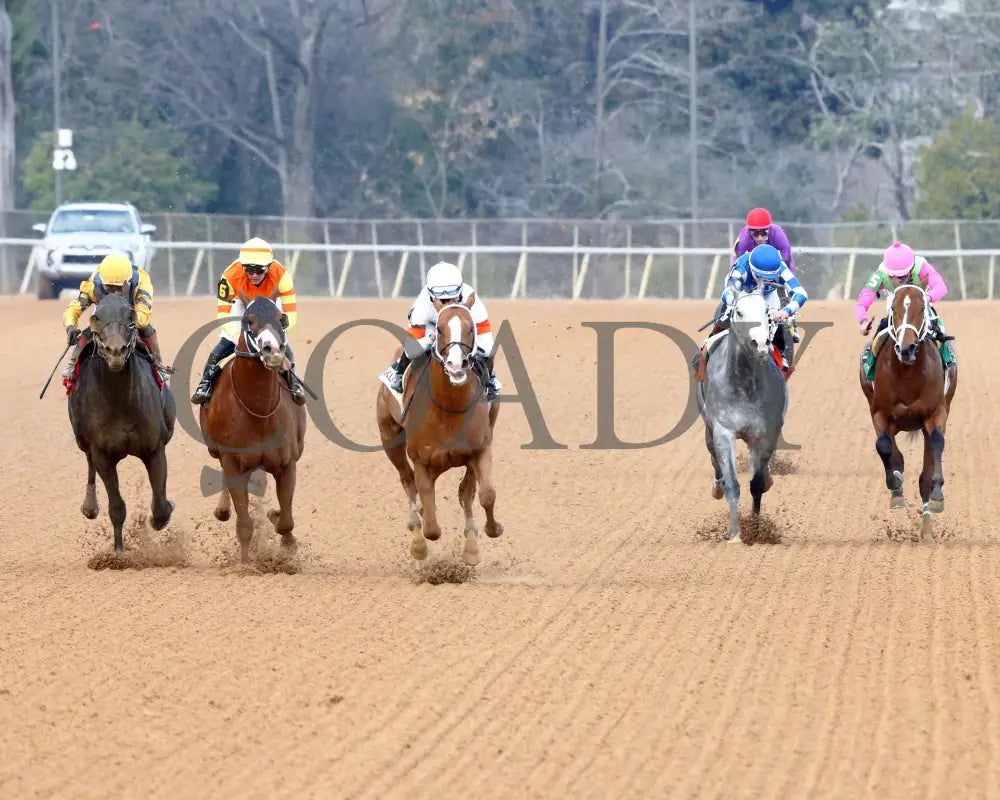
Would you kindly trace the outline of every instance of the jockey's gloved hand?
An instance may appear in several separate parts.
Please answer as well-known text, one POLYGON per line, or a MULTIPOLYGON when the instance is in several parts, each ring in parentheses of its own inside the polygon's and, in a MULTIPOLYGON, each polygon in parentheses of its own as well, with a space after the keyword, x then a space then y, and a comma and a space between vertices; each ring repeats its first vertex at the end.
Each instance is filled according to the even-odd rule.
POLYGON ((80 336, 81 331, 72 325, 68 325, 66 330, 67 334, 67 338, 68 346, 74 345, 78 340, 80 336))

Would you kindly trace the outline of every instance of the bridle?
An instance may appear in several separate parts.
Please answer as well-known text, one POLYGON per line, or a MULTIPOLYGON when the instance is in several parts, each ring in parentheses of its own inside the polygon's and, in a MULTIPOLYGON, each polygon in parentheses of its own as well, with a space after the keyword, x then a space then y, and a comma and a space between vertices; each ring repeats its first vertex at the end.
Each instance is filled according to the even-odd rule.
POLYGON ((901 340, 907 329, 913 330, 917 338, 917 344, 923 341, 929 331, 930 317, 930 304, 925 290, 920 286, 912 284, 904 284, 894 289, 890 297, 887 330, 890 337, 895 344, 894 349, 898 357, 902 351, 901 340), (923 300, 923 311, 919 324, 915 325, 909 321, 911 299, 907 296, 903 298, 903 319, 899 325, 895 325, 894 300, 897 292, 904 290, 914 290, 919 292, 923 300))
MULTIPOLYGON (((468 404, 464 408, 454 409, 443 405, 434 398, 428 367, 429 361, 423 371, 426 378, 428 396, 435 407, 448 413, 463 414, 479 402, 485 393, 485 388, 476 370, 472 368, 472 355, 475 350, 478 337, 476 326, 470 309, 460 303, 456 303, 454 307, 461 310, 468 315, 472 325, 473 341, 471 345, 460 341, 447 343, 445 353, 441 352, 440 348, 441 336, 437 337, 431 349, 432 358, 445 369, 447 352, 453 347, 458 347, 462 353, 461 368, 466 371, 470 371, 479 385, 479 389, 468 404)), ((438 331, 442 330, 439 324, 438 331)))
MULTIPOLYGON (((248 350, 240 350, 238 346, 235 351, 236 356, 248 358, 256 358, 260 359, 262 364, 264 363, 264 355, 257 340, 257 336, 252 332, 245 313, 241 320, 241 330, 248 350)), ((282 353, 287 345, 287 335, 285 330, 279 324, 280 336, 280 346, 282 353)))
POLYGON ((732 313, 730 318, 733 322, 737 308, 741 300, 747 297, 756 296, 760 297, 764 304, 765 312, 765 318, 767 326, 767 342, 773 342, 777 330, 778 322, 772 319, 768 311, 768 307, 763 297, 763 285, 759 285, 758 289, 748 292, 743 292, 734 300, 732 313))
MULTIPOLYGON (((257 340, 257 336, 251 331, 249 322, 245 311, 240 323, 244 341, 247 349, 242 351, 237 344, 234 354, 239 357, 258 359, 265 368, 264 354, 257 340)), ((267 419, 274 415, 280 406, 283 383, 280 379, 276 382, 278 387, 276 400, 273 408, 265 414, 258 413, 249 408, 239 395, 235 382, 232 368, 229 372, 230 382, 234 396, 245 412, 258 419, 267 419)), ((287 343, 287 333, 279 323, 280 337, 280 349, 283 354, 287 343)))
MULTIPOLYGON (((458 309, 467 314, 472 324, 473 343, 469 345, 461 341, 447 342, 445 353, 440 351, 441 337, 439 333, 431 349, 432 356, 444 368, 446 364, 447 354, 453 347, 458 347, 462 354, 460 365, 463 370, 470 370, 472 361, 472 354, 475 350, 478 337, 476 326, 471 310, 459 302, 445 307, 458 309)), ((437 325, 439 332, 442 326, 437 325)))
POLYGON ((100 335, 105 325, 114 326, 125 326, 128 333, 125 339, 125 353, 124 360, 127 361, 133 354, 138 335, 136 323, 132 322, 126 323, 116 322, 102 323, 100 329, 93 332, 93 339, 97 346, 97 352, 99 356, 107 362, 109 358, 107 352, 107 348, 100 335))

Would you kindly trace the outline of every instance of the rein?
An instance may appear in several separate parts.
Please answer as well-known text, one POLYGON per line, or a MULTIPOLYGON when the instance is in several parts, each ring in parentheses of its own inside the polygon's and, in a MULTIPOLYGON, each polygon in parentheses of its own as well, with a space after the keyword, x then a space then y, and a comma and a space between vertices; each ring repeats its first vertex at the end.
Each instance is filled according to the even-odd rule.
MULTIPOLYGON (((229 368, 229 377, 233 392, 240 406, 250 415, 259 419, 268 419, 278 411, 281 401, 281 394, 282 382, 276 375, 277 391, 276 401, 273 409, 265 414, 260 414, 250 409, 240 397, 233 374, 233 368, 235 364, 229 368)), ((248 348, 240 351, 238 343, 233 354, 239 357, 259 359, 263 367, 263 357, 256 339, 243 319, 241 324, 243 340, 248 348)), ((282 330, 282 347, 284 348, 287 338, 282 330)))

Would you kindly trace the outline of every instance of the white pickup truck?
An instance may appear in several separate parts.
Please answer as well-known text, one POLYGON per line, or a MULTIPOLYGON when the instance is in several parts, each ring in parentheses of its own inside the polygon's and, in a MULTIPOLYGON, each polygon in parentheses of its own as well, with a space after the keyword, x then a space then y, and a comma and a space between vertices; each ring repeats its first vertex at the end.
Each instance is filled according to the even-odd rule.
POLYGON ((48 222, 32 225, 33 229, 43 234, 45 238, 35 252, 35 270, 37 277, 37 294, 40 299, 57 298, 62 288, 77 288, 82 280, 86 280, 106 255, 112 252, 123 252, 140 268, 147 269, 152 253, 150 234, 157 229, 154 225, 141 223, 137 209, 130 203, 105 202, 81 203, 64 204, 55 209, 48 222))

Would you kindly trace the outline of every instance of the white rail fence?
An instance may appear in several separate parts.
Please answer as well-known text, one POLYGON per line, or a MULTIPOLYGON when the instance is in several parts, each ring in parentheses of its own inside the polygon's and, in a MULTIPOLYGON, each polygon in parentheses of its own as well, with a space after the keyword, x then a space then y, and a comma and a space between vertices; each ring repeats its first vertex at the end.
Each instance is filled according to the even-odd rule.
MULTIPOLYGON (((391 298, 415 296, 422 286, 427 267, 442 258, 458 263, 468 281, 488 297, 552 299, 715 299, 721 292, 732 259, 729 248, 668 246, 626 246, 622 247, 509 245, 373 244, 323 242, 274 244, 275 255, 292 273, 299 293, 308 296, 391 298)), ((150 270, 158 296, 201 296, 214 293, 220 273, 237 255, 241 242, 157 241, 150 270)), ((797 273, 812 298, 853 299, 881 257, 884 247, 843 247, 803 246, 795 248, 797 273)), ((996 264, 1000 249, 922 249, 917 251, 935 264, 949 285, 949 299, 994 299, 996 264)), ((0 247, 15 266, 19 294, 32 293, 36 259, 41 253, 38 239, 0 238, 0 247)))

